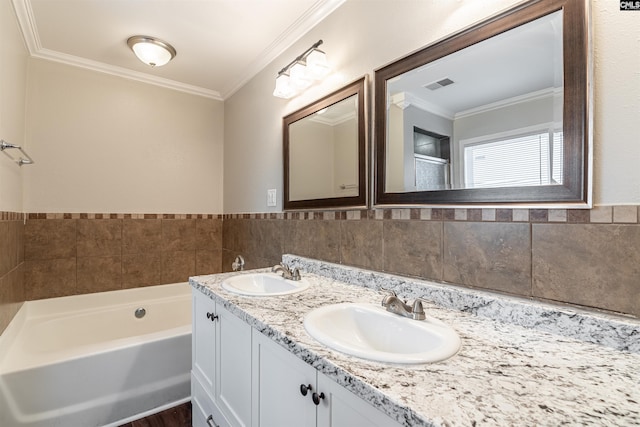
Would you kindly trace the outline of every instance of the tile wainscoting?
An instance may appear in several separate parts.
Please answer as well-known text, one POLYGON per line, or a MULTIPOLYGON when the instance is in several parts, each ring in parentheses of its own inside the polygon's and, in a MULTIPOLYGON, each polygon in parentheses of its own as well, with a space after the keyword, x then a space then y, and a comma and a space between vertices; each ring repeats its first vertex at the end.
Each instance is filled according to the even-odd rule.
POLYGON ((144 214, 30 213, 26 222, 24 250, 25 266, 25 293, 28 300, 96 292, 187 281, 189 276, 221 272, 222 228, 222 215, 170 214, 144 214))
POLYGON ((638 206, 600 206, 590 210, 550 209, 382 209, 355 211, 343 211, 225 214, 223 224, 223 270, 228 272, 235 255, 243 254, 247 268, 267 267, 278 263, 283 252, 380 271, 496 291, 519 296, 572 304, 640 317, 640 229, 638 206))
POLYGON ((24 278, 24 216, 22 213, 10 212, 0 212, 0 333, 2 333, 21 306, 26 299, 25 295, 24 278))
POLYGON ((235 256, 240 253, 246 258, 246 269, 272 266, 280 261, 283 253, 290 253, 327 261, 539 299, 555 301, 608 310, 640 317, 640 218, 638 206, 600 206, 591 210, 539 209, 389 209, 212 215, 198 214, 31 213, 26 214, 0 211, 0 332, 4 329, 24 300, 28 300, 182 281, 190 276, 228 271, 235 256))

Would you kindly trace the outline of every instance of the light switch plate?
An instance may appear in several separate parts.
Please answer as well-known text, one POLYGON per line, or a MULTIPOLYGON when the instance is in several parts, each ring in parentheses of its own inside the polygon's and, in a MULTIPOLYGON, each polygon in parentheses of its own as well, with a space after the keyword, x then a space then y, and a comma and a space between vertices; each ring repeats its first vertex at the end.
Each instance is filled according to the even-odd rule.
POLYGON ((267 206, 270 207, 275 207, 277 203, 276 201, 276 197, 277 193, 276 189, 268 189, 267 192, 267 206))

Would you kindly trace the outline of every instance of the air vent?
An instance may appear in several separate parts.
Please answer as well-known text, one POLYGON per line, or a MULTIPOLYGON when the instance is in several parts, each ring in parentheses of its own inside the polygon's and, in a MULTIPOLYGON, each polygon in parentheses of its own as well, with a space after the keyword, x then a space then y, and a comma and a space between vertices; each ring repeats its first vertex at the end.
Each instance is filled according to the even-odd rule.
POLYGON ((426 88, 432 90, 436 90, 454 83, 455 82, 448 78, 445 78, 438 81, 425 85, 426 88))

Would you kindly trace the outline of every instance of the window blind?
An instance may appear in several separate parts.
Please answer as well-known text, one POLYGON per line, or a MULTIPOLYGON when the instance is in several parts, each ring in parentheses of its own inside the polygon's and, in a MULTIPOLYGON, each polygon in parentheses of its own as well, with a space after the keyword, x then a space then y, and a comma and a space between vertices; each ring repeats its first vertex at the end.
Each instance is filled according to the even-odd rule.
POLYGON ((466 146, 464 150, 465 166, 465 188, 505 187, 545 185, 562 183, 563 161, 562 132, 541 132, 494 141, 482 142, 466 146))

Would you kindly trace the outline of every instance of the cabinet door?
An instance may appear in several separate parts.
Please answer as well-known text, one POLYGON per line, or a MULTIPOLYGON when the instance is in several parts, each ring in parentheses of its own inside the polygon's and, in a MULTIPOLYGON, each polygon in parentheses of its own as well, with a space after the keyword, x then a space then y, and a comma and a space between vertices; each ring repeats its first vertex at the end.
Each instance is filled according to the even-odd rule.
POLYGON ((218 318, 217 322, 216 375, 217 380, 215 402, 231 425, 237 427, 249 427, 251 423, 251 371, 252 361, 251 343, 252 337, 251 326, 227 310, 221 305, 217 303, 216 312, 218 318))
POLYGON ((253 330, 253 418, 253 427, 312 427, 316 425, 316 407, 312 401, 311 394, 315 391, 316 379, 316 372, 314 368, 304 363, 295 356, 259 332, 253 330), (300 385, 311 385, 313 390, 303 396, 300 389, 300 385))
POLYGON ((325 397, 320 403, 317 416, 318 421, 317 426, 320 427, 400 427, 399 423, 335 382, 327 377, 323 373, 318 373, 318 390, 323 393, 325 397))
POLYGON ((216 334, 215 311, 215 303, 212 299, 193 288, 192 295, 193 295, 192 324, 192 370, 198 377, 204 388, 212 397, 214 393, 215 375, 215 356, 216 334))

